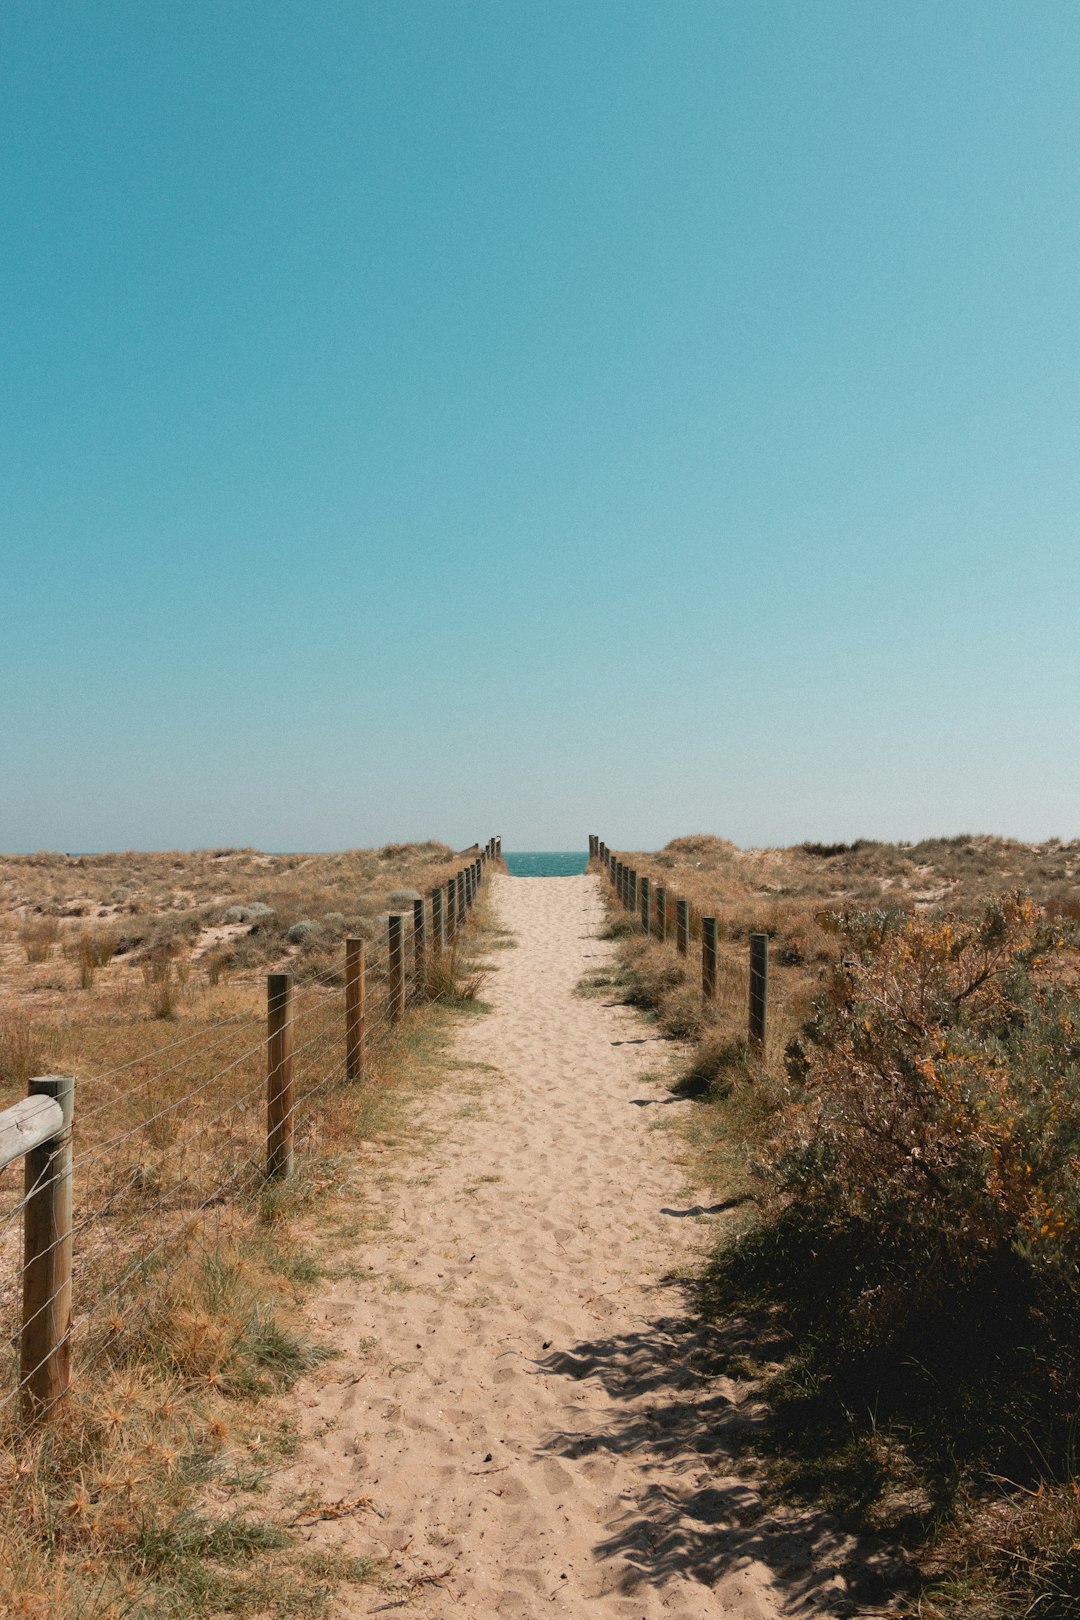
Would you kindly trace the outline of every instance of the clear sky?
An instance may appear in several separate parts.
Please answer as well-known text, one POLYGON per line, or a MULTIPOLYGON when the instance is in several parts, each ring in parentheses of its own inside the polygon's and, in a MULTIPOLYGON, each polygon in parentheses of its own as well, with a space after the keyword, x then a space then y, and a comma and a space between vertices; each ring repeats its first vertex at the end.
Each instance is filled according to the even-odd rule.
POLYGON ((426 835, 463 843, 501 831, 509 848, 576 848, 593 829, 619 847, 649 847, 699 829, 751 843, 986 830, 1031 837, 1080 835, 1080 6, 1055 0, 652 0, 3 0, 0 25, 0 849, 90 849, 252 843, 273 849, 342 847, 426 835))

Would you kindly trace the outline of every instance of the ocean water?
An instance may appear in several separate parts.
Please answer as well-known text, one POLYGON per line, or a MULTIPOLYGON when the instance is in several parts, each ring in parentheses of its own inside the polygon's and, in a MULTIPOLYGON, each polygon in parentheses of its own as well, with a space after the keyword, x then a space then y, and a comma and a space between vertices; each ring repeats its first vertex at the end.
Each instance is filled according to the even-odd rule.
POLYGON ((518 877, 553 877, 584 874, 588 861, 588 852, 504 852, 503 857, 510 875, 518 877))

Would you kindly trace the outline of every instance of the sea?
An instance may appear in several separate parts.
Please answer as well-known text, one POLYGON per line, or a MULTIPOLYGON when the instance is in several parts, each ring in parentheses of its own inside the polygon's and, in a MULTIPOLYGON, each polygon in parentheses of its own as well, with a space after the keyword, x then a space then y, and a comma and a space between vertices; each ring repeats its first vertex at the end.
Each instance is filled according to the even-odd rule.
POLYGON ((510 875, 517 877, 557 877, 579 875, 585 872, 588 861, 588 852, 504 852, 503 857, 510 875))

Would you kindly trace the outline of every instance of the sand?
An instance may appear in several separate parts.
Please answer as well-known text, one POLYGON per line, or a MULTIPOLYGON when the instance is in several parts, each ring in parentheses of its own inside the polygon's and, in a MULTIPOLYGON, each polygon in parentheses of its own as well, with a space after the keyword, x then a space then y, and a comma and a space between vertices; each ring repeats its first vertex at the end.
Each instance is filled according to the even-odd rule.
POLYGON ((511 879, 493 879, 493 903, 518 946, 491 953, 497 968, 484 992, 495 1011, 463 1025, 453 1051, 466 1087, 445 1087, 423 1119, 439 1133, 427 1154, 405 1159, 376 1195, 386 1231, 347 1257, 359 1273, 324 1288, 315 1305, 315 1329, 340 1355, 298 1390, 299 1452, 276 1486, 283 1496, 305 1490, 342 1509, 341 1517, 300 1519, 310 1542, 386 1561, 388 1583, 350 1588, 332 1610, 339 1618, 399 1612, 428 1619, 567 1615, 630 1620, 763 1620, 795 1614, 832 1614, 842 1608, 853 1547, 821 1518, 770 1504, 754 1466, 731 1453, 732 1429, 761 1420, 754 1387, 715 1372, 715 1338, 691 1321, 681 1283, 729 1215, 687 1186, 676 1135, 655 1125, 686 1106, 642 1072, 664 1068, 671 1050, 631 1009, 574 993, 583 975, 609 962, 614 947, 596 937, 605 913, 595 878, 511 879))

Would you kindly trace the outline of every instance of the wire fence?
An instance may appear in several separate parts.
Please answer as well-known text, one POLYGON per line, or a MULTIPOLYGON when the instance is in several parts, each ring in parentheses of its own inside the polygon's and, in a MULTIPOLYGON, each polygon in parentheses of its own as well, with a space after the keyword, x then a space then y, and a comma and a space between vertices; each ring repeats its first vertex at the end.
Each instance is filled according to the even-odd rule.
POLYGON ((88 1077, 38 1077, 28 1087, 36 1101, 0 1111, 0 1442, 15 1446, 31 1425, 41 1424, 98 1361, 132 1356, 143 1319, 155 1310, 170 1276, 194 1246, 216 1242, 274 1181, 286 1179, 318 1146, 322 1101, 343 1083, 373 1083, 380 1052, 390 1043, 408 1008, 439 994, 438 972, 453 952, 491 863, 501 858, 501 840, 491 839, 448 883, 389 918, 383 941, 346 940, 342 963, 298 985, 286 974, 268 974, 266 1026, 256 1010, 238 1012, 88 1077))
MULTIPOLYGON (((589 856, 609 882, 616 904, 629 914, 644 935, 662 944, 672 941, 678 954, 697 967, 700 978, 702 1003, 709 1004, 717 999, 721 970, 719 945, 723 930, 719 916, 703 913, 688 900, 633 867, 594 833, 589 838, 589 856)), ((751 932, 748 937, 749 953, 746 993, 748 1042, 759 1050, 764 1049, 768 1027, 769 975, 769 936, 763 932, 751 932)))

